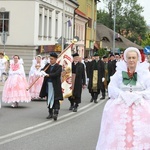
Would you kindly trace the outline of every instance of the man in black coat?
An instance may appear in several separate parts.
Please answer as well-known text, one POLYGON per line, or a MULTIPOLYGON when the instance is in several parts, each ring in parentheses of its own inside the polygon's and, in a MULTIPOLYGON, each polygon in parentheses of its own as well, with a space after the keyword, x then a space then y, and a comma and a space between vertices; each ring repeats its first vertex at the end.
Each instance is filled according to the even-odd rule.
POLYGON ((79 55, 80 54, 77 53, 73 54, 72 70, 72 95, 70 98, 69 96, 70 106, 69 110, 73 110, 73 112, 77 112, 77 109, 79 105, 80 102, 81 104, 81 98, 82 88, 84 88, 86 83, 85 78, 85 68, 83 63, 79 62, 79 55))
POLYGON ((99 60, 99 56, 96 52, 94 55, 94 59, 95 58, 91 63, 90 65, 89 82, 88 86, 89 92, 90 94, 91 92, 92 99, 91 97, 91 102, 95 101, 93 102, 97 103, 97 99, 99 94, 100 94, 100 90, 102 91, 102 95, 101 100, 104 99, 105 99, 105 90, 104 83, 105 77, 104 79, 105 74, 104 63, 103 61, 99 60))
POLYGON ((49 116, 48 115, 47 119, 54 118, 52 119, 57 120, 58 115, 60 107, 60 100, 63 100, 63 97, 61 85, 61 78, 62 66, 56 63, 58 55, 54 52, 50 54, 50 63, 46 64, 44 68, 41 70, 45 70, 46 68, 46 71, 41 71, 45 77, 44 78, 44 79, 40 94, 40 97, 47 97, 47 102, 48 106, 49 116))
POLYGON ((110 77, 114 75, 116 71, 116 64, 119 60, 120 62, 120 57, 119 53, 115 53, 115 59, 110 62, 109 67, 110 68, 109 75, 110 77))
POLYGON ((89 72, 90 72, 89 68, 90 62, 88 61, 88 57, 85 57, 84 59, 84 63, 86 67, 86 73, 88 79, 89 77, 89 72))

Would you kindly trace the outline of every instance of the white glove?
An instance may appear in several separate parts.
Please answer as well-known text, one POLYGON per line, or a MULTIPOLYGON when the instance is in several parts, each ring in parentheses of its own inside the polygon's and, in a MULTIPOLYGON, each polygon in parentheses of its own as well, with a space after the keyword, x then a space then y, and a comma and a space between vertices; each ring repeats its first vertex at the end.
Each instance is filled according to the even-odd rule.
POLYGON ((41 76, 43 76, 44 77, 49 75, 44 71, 42 71, 40 72, 41 76))
POLYGON ((32 76, 34 76, 33 72, 31 75, 32 76))
POLYGON ((120 94, 120 98, 124 101, 127 106, 131 106, 133 103, 137 105, 140 103, 141 103, 141 101, 143 98, 141 94, 133 93, 134 92, 129 92, 125 91, 127 92, 123 92, 120 94))
POLYGON ((106 81, 105 80, 104 76, 102 79, 102 82, 106 81))

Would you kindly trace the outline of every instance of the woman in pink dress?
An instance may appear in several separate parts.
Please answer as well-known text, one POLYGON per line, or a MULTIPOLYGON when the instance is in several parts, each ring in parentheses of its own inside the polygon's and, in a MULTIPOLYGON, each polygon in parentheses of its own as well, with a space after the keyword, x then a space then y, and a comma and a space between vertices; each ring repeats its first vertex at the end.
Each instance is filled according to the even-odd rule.
POLYGON ((110 99, 107 102, 104 108, 102 119, 100 132, 96 148, 96 150, 150 150, 150 73, 148 69, 148 65, 145 63, 141 63, 141 57, 140 53, 138 49, 133 47, 130 47, 125 50, 124 55, 124 61, 118 62, 117 67, 116 73, 112 76, 108 87, 108 91, 110 99))
POLYGON ((6 103, 12 103, 11 107, 18 107, 18 103, 21 102, 29 102, 31 101, 31 97, 29 91, 25 90, 28 88, 28 84, 25 75, 24 68, 22 64, 23 63, 20 59, 18 55, 14 55, 12 61, 10 61, 10 65, 9 76, 4 85, 2 96, 2 101, 6 103))
POLYGON ((31 94, 31 98, 32 100, 37 99, 39 99, 39 93, 40 93, 43 81, 44 78, 41 76, 40 72, 41 70, 45 65, 43 61, 41 56, 39 55, 37 56, 36 57, 32 62, 32 64, 29 74, 29 85, 31 85, 40 75, 40 77, 33 85, 29 90, 30 94, 31 94))

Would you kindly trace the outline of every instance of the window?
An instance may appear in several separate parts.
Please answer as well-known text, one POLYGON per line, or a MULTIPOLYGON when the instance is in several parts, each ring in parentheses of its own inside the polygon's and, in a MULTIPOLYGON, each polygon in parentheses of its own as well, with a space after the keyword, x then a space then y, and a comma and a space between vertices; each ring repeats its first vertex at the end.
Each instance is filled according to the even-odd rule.
POLYGON ((47 16, 45 14, 44 19, 44 37, 47 37, 47 16))
POLYGON ((47 14, 48 10, 46 8, 44 11, 44 37, 47 37, 47 14))
POLYGON ((42 36, 42 14, 39 14, 39 36, 42 36))
POLYGON ((88 27, 91 28, 92 28, 92 19, 90 17, 88 20, 88 27))
POLYGON ((48 36, 51 37, 52 33, 51 35, 52 25, 52 11, 49 11, 49 29, 48 36))
POLYGON ((55 25, 55 38, 58 38, 58 12, 56 12, 56 16, 55 25))
POLYGON ((0 33, 2 33, 3 31, 3 26, 4 28, 4 32, 10 32, 9 31, 9 12, 6 12, 2 13, 1 11, 0 16, 0 33))

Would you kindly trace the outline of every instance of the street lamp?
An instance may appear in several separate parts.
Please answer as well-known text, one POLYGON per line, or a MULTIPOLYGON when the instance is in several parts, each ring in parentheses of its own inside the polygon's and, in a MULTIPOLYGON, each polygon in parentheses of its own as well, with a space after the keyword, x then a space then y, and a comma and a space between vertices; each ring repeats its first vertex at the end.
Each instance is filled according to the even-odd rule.
POLYGON ((113 17, 114 21, 113 34, 113 55, 115 52, 115 36, 116 32, 115 34, 116 26, 116 0, 114 0, 113 7, 114 14, 113 17))
POLYGON ((4 46, 3 52, 4 51, 5 53, 5 48, 6 38, 6 34, 4 30, 4 17, 6 9, 3 7, 1 9, 0 7, 0 12, 2 15, 2 32, 1 36, 2 42, 4 46))

